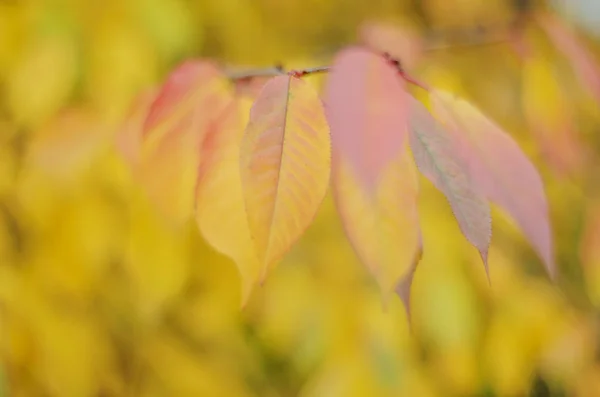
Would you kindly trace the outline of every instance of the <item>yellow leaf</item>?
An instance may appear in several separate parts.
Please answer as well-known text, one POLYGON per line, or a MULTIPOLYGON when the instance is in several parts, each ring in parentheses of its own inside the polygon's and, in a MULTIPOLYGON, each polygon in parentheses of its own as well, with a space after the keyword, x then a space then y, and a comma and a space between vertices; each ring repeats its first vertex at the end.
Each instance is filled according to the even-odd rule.
POLYGON ((571 104, 558 79, 558 74, 553 71, 552 66, 545 58, 536 57, 526 60, 522 73, 523 83, 521 98, 525 118, 536 141, 545 157, 558 171, 570 173, 578 169, 582 164, 583 151, 578 139, 576 128, 573 118, 573 111, 571 104))
POLYGON ((102 111, 111 121, 120 119, 127 109, 127 105, 134 97, 138 91, 154 83, 158 70, 158 58, 148 39, 119 18, 111 18, 102 22, 94 29, 89 46, 89 67, 86 76, 86 86, 87 94, 96 107, 102 111))
POLYGON ((333 170, 333 183, 337 207, 347 235, 358 255, 377 280, 383 293, 385 302, 387 302, 397 283, 408 271, 417 258, 420 244, 420 232, 417 208, 418 180, 416 169, 407 144, 395 160, 389 163, 383 171, 374 194, 369 193, 359 182, 349 166, 349 162, 342 156, 336 157, 333 170))
POLYGON ((197 189, 196 220, 202 235, 215 249, 234 260, 239 270, 242 284, 242 305, 245 304, 260 273, 260 265, 249 231, 240 175, 239 161, 240 146, 249 115, 251 100, 238 97, 232 104, 224 118, 207 139, 203 147, 203 162, 201 166, 197 189))
POLYGON ((67 100, 76 82, 77 64, 77 53, 76 48, 72 42, 61 36, 49 36, 35 42, 25 53, 23 57, 15 66, 9 74, 6 88, 7 104, 15 120, 21 125, 28 127, 35 127, 53 115, 67 100))
POLYGON ((174 232, 169 228, 152 212, 153 208, 142 200, 135 200, 132 204, 132 208, 129 221, 131 226, 125 256, 124 266, 131 283, 132 294, 138 306, 141 316, 146 319, 152 319, 161 313, 165 305, 172 299, 179 294, 190 274, 187 246, 185 230, 178 230, 174 232))
POLYGON ((139 161, 135 174, 151 200, 165 217, 179 226, 193 215, 194 203, 194 190, 196 185, 198 168, 200 163, 200 148, 209 128, 221 115, 223 111, 232 98, 229 84, 225 76, 211 62, 197 61, 187 61, 173 72, 152 104, 143 129, 139 161))
POLYGON ((255 242, 262 268, 261 283, 266 277, 267 273, 297 240, 312 221, 326 193, 329 182, 331 158, 330 133, 323 106, 316 91, 302 80, 288 76, 278 76, 267 83, 254 104, 241 146, 241 175, 250 230, 255 242))

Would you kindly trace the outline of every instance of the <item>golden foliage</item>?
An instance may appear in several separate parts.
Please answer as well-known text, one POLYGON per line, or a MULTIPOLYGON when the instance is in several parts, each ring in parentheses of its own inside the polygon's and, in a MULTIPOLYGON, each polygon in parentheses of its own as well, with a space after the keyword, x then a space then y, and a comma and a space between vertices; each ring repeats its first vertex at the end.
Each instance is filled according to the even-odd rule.
MULTIPOLYGON (((494 235, 489 254, 490 286, 475 249, 463 238, 446 201, 425 178, 419 178, 419 210, 424 254, 413 281, 411 333, 401 301, 394 298, 383 312, 379 291, 349 246, 331 196, 327 196, 311 227, 240 311, 239 252, 216 252, 205 244, 244 234, 229 223, 223 235, 209 236, 202 225, 218 223, 221 209, 215 192, 197 192, 203 202, 196 215, 177 229, 159 214, 130 169, 138 141, 124 139, 122 123, 141 95, 154 96, 153 88, 182 60, 201 55, 239 66, 284 64, 288 67, 326 64, 334 50, 356 38, 360 22, 409 19, 423 12, 434 29, 503 23, 510 19, 509 2, 478 0, 454 2, 428 0, 419 12, 410 1, 137 0, 129 1, 24 0, 0 2, 0 383, 0 396, 368 396, 527 395, 535 378, 555 395, 598 396, 600 371, 596 312, 600 307, 599 219, 598 163, 591 155, 582 166, 577 149, 600 153, 598 106, 563 67, 554 69, 566 88, 561 97, 549 82, 551 65, 563 65, 559 54, 538 40, 531 41, 538 55, 523 69, 504 45, 433 52, 414 64, 414 74, 433 85, 471 99, 512 132, 542 172, 549 197, 559 269, 558 283, 554 286, 543 276, 542 265, 513 223, 494 211, 494 235), (531 134, 530 125, 566 124, 572 116, 580 133, 552 130, 543 135, 531 134), (558 172, 556 166, 571 165, 568 177, 558 172)), ((213 159, 224 164, 222 174, 205 175, 213 185, 228 185, 227 159, 213 159)), ((239 186, 223 187, 223 195, 241 196, 239 186)), ((258 273, 258 265, 249 265, 247 272, 258 273)), ((322 79, 306 79, 320 88, 322 79)))

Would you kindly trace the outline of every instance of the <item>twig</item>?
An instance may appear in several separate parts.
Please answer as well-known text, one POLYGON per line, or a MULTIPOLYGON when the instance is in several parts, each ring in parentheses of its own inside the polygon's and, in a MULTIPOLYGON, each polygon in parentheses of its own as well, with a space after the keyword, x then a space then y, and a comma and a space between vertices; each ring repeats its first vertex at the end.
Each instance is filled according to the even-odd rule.
MULTIPOLYGON (((485 32, 480 29, 475 31, 475 34, 463 35, 468 38, 459 43, 436 43, 434 39, 430 39, 423 47, 423 52, 431 52, 459 48, 466 48, 482 46, 492 46, 512 42, 517 45, 515 49, 518 51, 523 49, 518 47, 520 35, 522 26, 525 22, 527 17, 525 13, 514 21, 506 28, 495 29, 491 31, 495 33, 500 32, 504 34, 482 34, 485 32)), ((286 70, 281 66, 269 67, 269 68, 234 71, 227 73, 230 79, 239 81, 248 80, 259 77, 272 77, 286 75, 292 76, 298 78, 318 73, 326 73, 332 70, 330 66, 324 66, 295 70, 286 70)), ((392 58, 388 53, 381 53, 369 48, 366 49, 386 59, 389 63, 397 69, 399 75, 407 82, 423 89, 429 92, 429 87, 425 83, 421 82, 407 74, 402 67, 400 60, 392 58)))
MULTIPOLYGON (((227 72, 227 76, 232 80, 240 81, 249 80, 259 77, 273 77, 287 75, 299 78, 310 75, 321 73, 327 73, 332 71, 332 67, 328 66, 321 66, 295 70, 286 71, 282 66, 277 66, 261 69, 254 69, 231 72, 227 72)), ((393 58, 387 53, 375 53, 380 56, 381 56, 394 67, 397 69, 399 76, 408 82, 421 88, 427 91, 429 90, 427 85, 408 75, 406 73, 401 66, 400 61, 393 58)))
POLYGON ((287 74, 287 72, 281 68, 277 67, 269 67, 271 68, 257 69, 246 70, 234 71, 228 72, 227 75, 230 79, 235 80, 241 80, 250 79, 258 77, 273 77, 287 74))

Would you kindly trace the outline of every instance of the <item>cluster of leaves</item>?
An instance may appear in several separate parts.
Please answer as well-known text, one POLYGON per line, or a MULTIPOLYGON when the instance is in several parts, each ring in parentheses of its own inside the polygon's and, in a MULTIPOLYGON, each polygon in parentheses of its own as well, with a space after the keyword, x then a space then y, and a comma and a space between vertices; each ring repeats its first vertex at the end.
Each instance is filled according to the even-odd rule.
POLYGON ((311 224, 330 185, 347 236, 357 254, 379 284, 386 303, 395 290, 406 303, 413 273, 422 251, 418 214, 419 172, 446 196, 464 237, 478 250, 486 269, 492 229, 489 202, 497 204, 512 216, 539 255, 551 276, 555 274, 548 206, 541 177, 515 141, 476 107, 446 91, 430 88, 410 77, 396 58, 365 46, 344 48, 336 54, 330 67, 288 71, 279 68, 232 75, 207 58, 187 61, 175 69, 160 89, 144 94, 134 108, 121 137, 120 145, 128 155, 136 176, 162 212, 178 225, 194 217, 203 236, 214 248, 236 261, 242 278, 242 305, 246 302, 254 285, 261 283, 311 224), (323 100, 304 77, 319 72, 328 72, 323 100), (407 90, 406 83, 418 85, 429 93, 431 112, 407 90), (260 79, 258 89, 244 89, 254 79, 260 79))

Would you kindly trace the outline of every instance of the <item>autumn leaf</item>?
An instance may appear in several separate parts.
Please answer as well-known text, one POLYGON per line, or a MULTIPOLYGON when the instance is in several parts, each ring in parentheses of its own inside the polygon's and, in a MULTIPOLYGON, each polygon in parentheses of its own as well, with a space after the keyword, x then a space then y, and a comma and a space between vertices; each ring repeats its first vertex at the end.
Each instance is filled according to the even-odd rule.
POLYGON ((192 215, 197 177, 197 171, 200 161, 200 147, 211 124, 221 116, 228 103, 232 100, 231 88, 227 79, 211 62, 200 60, 185 62, 171 74, 151 106, 143 127, 140 158, 136 174, 151 199, 168 219, 180 224, 192 215))
POLYGON ((420 229, 417 209, 418 183, 417 171, 407 144, 407 137, 404 133, 405 148, 383 171, 373 196, 360 184, 347 159, 343 156, 335 156, 332 179, 336 205, 347 236, 358 256, 376 279, 382 291, 384 304, 388 302, 390 296, 398 282, 408 271, 415 261, 419 248, 420 229))
POLYGON ((600 67, 590 51, 583 45, 573 30, 551 14, 546 13, 537 15, 536 20, 553 43, 562 53, 567 58, 576 74, 582 86, 589 91, 596 100, 600 102, 600 67))
POLYGON ((409 327, 412 327, 411 320, 411 294, 412 286, 414 279, 414 275, 423 253, 422 248, 422 239, 419 235, 417 256, 406 273, 399 281, 395 287, 395 292, 402 302, 405 310, 408 322, 409 327))
POLYGON ((596 307, 600 307, 600 213, 600 204, 596 201, 589 203, 586 211, 585 222, 579 248, 579 258, 582 264, 587 292, 592 302, 596 307))
POLYGON ((203 147, 203 158, 196 193, 196 221, 203 236, 216 250, 226 255, 234 260, 240 272, 242 284, 242 306, 246 303, 260 273, 260 263, 249 230, 240 175, 240 146, 249 115, 252 101, 244 98, 236 98, 222 119, 209 133, 203 147))
POLYGON ((149 109, 157 95, 157 89, 150 89, 142 92, 136 97, 131 106, 124 122, 116 136, 115 142, 119 152, 127 163, 133 168, 138 164, 139 159, 143 128, 149 109))
POLYGON ((398 157, 404 142, 407 119, 405 94, 403 80, 397 75, 397 71, 383 58, 364 49, 350 48, 342 51, 337 55, 332 66, 333 70, 327 82, 327 114, 331 129, 333 150, 346 157, 361 183, 371 190, 376 186, 381 173, 389 163, 398 157))
POLYGON ((92 164, 95 157, 103 148, 107 148, 111 130, 108 126, 94 111, 81 107, 65 109, 33 132, 26 159, 27 163, 43 171, 47 174, 65 180, 78 176, 92 164))
POLYGON ((522 93, 523 112, 535 138, 539 143, 548 161, 560 172, 569 174, 579 169, 581 165, 583 151, 579 143, 573 119, 571 103, 565 96, 556 74, 549 63, 542 59, 535 57, 527 58, 523 68, 522 93))
POLYGON ((414 98, 409 97, 410 110, 409 127, 410 144, 417 165, 421 173, 431 181, 446 197, 458 222, 461 232, 478 250, 487 269, 487 256, 491 238, 491 218, 489 206, 476 183, 470 176, 469 165, 465 160, 464 148, 432 117, 424 106, 414 98))
POLYGON ((431 98, 436 113, 448 128, 447 130, 454 140, 461 143, 468 154, 469 173, 474 182, 487 198, 508 212, 518 224, 543 261, 550 276, 554 277, 556 269, 553 257, 548 205, 542 180, 536 169, 514 140, 497 125, 484 115, 475 107, 464 100, 455 97, 445 91, 432 91, 431 98))
POLYGON ((322 104, 315 90, 302 80, 288 76, 278 76, 270 80, 265 86, 251 109, 250 118, 241 146, 241 172, 243 191, 250 230, 255 243, 262 269, 261 282, 265 279, 268 272, 300 236, 312 221, 327 191, 330 173, 331 153, 329 129, 322 104))

